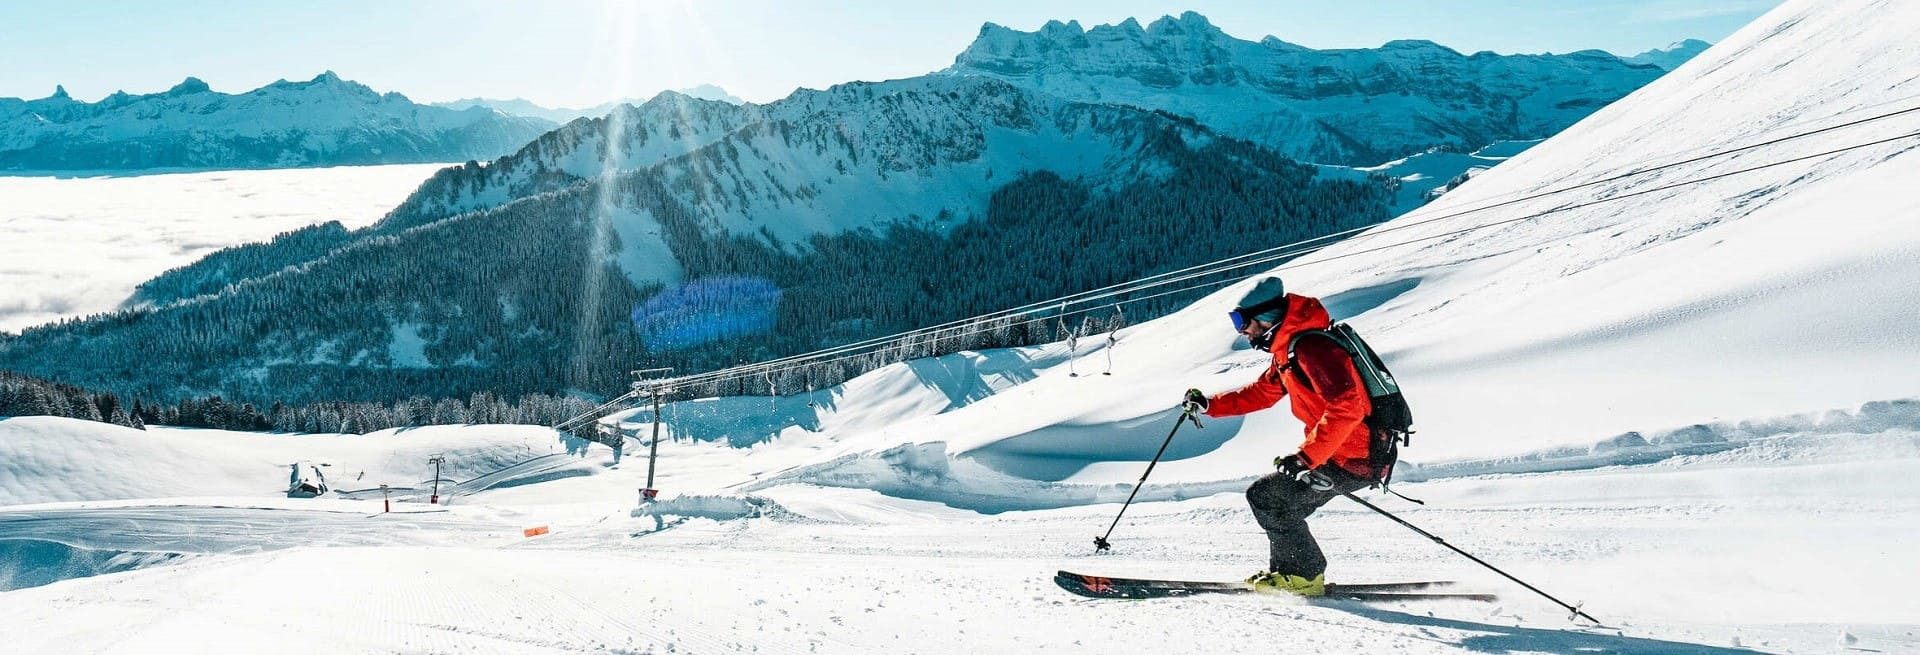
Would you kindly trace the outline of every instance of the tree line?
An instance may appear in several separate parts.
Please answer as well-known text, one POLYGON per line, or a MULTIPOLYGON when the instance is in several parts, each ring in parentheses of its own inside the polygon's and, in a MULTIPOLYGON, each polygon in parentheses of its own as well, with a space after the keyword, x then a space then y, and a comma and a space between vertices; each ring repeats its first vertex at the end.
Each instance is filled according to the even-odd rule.
POLYGON ((388 403, 324 402, 293 406, 277 403, 262 408, 247 402, 230 402, 218 396, 187 398, 165 403, 134 398, 129 404, 111 392, 98 392, 7 371, 0 371, 0 416, 54 416, 102 422, 143 430, 149 425, 245 431, 268 431, 310 433, 365 433, 401 427, 456 424, 507 424, 552 425, 590 410, 595 404, 579 398, 532 394, 508 400, 489 392, 475 392, 464 399, 413 397, 388 403))
MULTIPOLYGON (((476 392, 511 398, 611 397, 625 391, 633 368, 670 366, 685 374, 770 359, 975 316, 1387 219, 1389 191, 1380 183, 1320 179, 1314 169, 1245 142, 1220 137, 1190 144, 1171 121, 1154 119, 1109 128, 1137 131, 1141 169, 1098 186, 1043 170, 1028 171, 990 193, 984 214, 942 232, 924 217, 792 243, 718 230, 662 177, 641 172, 387 233, 339 243, 339 229, 322 226, 291 237, 288 248, 325 250, 295 267, 261 275, 278 258, 232 256, 200 274, 152 284, 153 297, 176 301, 32 328, 14 336, 0 335, 0 367, 157 404, 220 396, 224 405, 251 405, 277 426, 390 425, 432 419, 432 414, 393 408, 418 397, 467 403, 476 392), (608 254, 623 248, 598 184, 620 214, 645 213, 660 223, 666 244, 688 281, 728 278, 764 280, 779 292, 761 334, 738 333, 742 321, 722 322, 727 338, 650 344, 634 312, 670 289, 660 283, 630 280, 608 254), (302 419, 275 418, 274 404, 302 407, 365 404, 393 415, 302 419)), ((779 387, 827 386, 899 359, 1055 340, 1102 313, 1061 316, 1038 314, 955 332, 789 373, 779 387)), ((1176 309, 1203 292, 1142 301, 1125 309, 1136 322, 1176 309)), ((763 393, 766 385, 735 381, 717 393, 763 393)), ((725 304, 706 309, 724 318, 725 304)))

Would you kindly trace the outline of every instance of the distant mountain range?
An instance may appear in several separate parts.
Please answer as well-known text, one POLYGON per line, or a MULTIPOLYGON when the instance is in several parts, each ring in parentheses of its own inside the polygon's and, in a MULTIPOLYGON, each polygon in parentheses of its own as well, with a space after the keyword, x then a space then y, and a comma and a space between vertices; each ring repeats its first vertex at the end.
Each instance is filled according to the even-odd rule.
POLYGON ((1670 71, 1689 61, 1710 47, 1710 43, 1695 39, 1688 39, 1668 45, 1666 49, 1652 49, 1625 59, 1630 62, 1656 66, 1670 71))
MULTIPOLYGON (((562 124, 581 118, 591 118, 604 117, 620 105, 641 105, 646 99, 628 98, 583 108, 548 108, 521 98, 506 100, 482 98, 468 98, 454 101, 431 103, 435 106, 459 110, 477 106, 488 107, 509 115, 544 119, 562 124)), ((698 99, 719 101, 737 105, 747 104, 743 100, 714 85, 703 84, 698 86, 673 91, 678 94, 698 99)))
POLYGON ((555 125, 545 120, 508 115, 485 108, 454 110, 417 104, 398 93, 380 93, 328 71, 306 82, 279 81, 239 95, 217 92, 193 77, 160 94, 132 95, 120 91, 92 104, 75 100, 59 87, 51 97, 34 100, 0 97, 0 171, 99 171, 174 168, 199 169, 248 169, 343 165, 442 162, 491 159, 515 150, 555 125))
MULTIPOLYGON (((624 370, 604 363, 654 361, 692 369, 898 331, 931 320, 952 319, 1237 253, 1249 243, 1282 242, 1383 221, 1390 195, 1382 182, 1338 180, 1183 118, 1131 107, 1066 101, 983 76, 931 76, 802 92, 768 105, 743 107, 669 94, 605 118, 574 121, 498 162, 447 169, 380 224, 353 233, 332 224, 295 232, 267 244, 227 250, 151 281, 140 290, 145 309, 33 329, 0 341, 0 368, 39 373, 147 399, 221 392, 229 399, 307 401, 619 388, 624 370), (769 328, 743 335, 729 332, 762 321, 769 328)), ((1030 326, 1004 326, 969 343, 1002 345, 1037 337, 1030 326)))
MULTIPOLYGON (((950 69, 920 77, 808 90, 762 105, 706 100, 675 92, 561 125, 505 156, 442 169, 376 225, 355 232, 330 223, 224 251, 146 282, 124 312, 0 336, 0 366, 128 395, 165 398, 216 393, 249 400, 390 400, 407 396, 621 390, 623 369, 605 362, 649 362, 692 370, 796 352, 976 314, 1378 221, 1525 147, 1525 140, 1545 137, 1660 75, 1663 69, 1594 51, 1560 55, 1463 55, 1428 42, 1400 41, 1372 50, 1313 50, 1270 39, 1258 43, 1229 38, 1197 14, 1088 29, 1058 22, 1030 34, 989 25, 950 69)), ((1039 338, 1029 327, 1000 326, 982 347, 1039 338)), ((458 111, 510 118, 492 108, 458 111)))
POLYGON ((1596 49, 1560 55, 1503 55, 1487 52, 1465 55, 1427 40, 1392 41, 1378 48, 1315 50, 1270 37, 1257 42, 1230 37, 1198 13, 1188 12, 1177 18, 1164 17, 1144 27, 1134 20, 1084 29, 1077 23, 1050 22, 1036 32, 1023 32, 988 23, 945 74, 996 77, 1058 97, 1084 102, 1123 104, 1187 115, 1221 132, 1272 147, 1289 157, 1319 163, 1365 167, 1439 148, 1466 153, 1497 141, 1543 139, 1664 74, 1666 68, 1698 53, 1697 42, 1680 43, 1677 50, 1648 52, 1633 62, 1596 49))

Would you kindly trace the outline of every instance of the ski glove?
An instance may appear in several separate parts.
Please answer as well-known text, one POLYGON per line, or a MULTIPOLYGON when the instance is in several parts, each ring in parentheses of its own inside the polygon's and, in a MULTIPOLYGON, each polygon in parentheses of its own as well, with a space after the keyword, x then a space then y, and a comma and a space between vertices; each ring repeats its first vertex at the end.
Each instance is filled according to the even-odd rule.
POLYGON ((1192 414, 1202 414, 1208 409, 1210 402, 1207 396, 1197 388, 1193 388, 1186 391, 1182 407, 1185 412, 1192 414))
POLYGON ((1274 463, 1277 469, 1286 475, 1316 491, 1330 491, 1333 487, 1333 481, 1328 476, 1312 469, 1298 453, 1276 458, 1274 463))

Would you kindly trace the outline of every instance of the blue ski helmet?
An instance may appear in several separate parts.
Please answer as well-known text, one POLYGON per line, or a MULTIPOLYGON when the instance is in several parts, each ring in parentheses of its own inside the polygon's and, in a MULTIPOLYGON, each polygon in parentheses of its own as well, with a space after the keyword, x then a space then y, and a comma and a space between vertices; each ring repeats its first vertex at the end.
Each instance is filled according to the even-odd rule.
POLYGON ((1242 330, 1249 321, 1259 321, 1278 324, 1283 319, 1287 308, 1285 287, 1281 279, 1277 277, 1268 277, 1261 280, 1241 298, 1236 308, 1230 314, 1236 330, 1242 330))

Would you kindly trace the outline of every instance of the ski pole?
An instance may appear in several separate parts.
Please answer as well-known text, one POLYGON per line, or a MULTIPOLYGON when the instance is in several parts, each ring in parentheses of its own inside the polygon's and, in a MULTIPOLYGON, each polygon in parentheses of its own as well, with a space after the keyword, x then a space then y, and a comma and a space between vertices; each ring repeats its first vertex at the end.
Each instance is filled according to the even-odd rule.
POLYGON ((1202 429, 1200 422, 1193 412, 1191 407, 1186 407, 1176 419, 1175 425, 1148 466, 1111 524, 1105 535, 1095 538, 1096 552, 1110 549, 1110 545, 1107 540, 1144 483, 1167 449, 1173 438, 1184 422, 1191 420, 1197 429, 1202 429))
POLYGON ((1379 507, 1360 498, 1351 492, 1342 491, 1341 494, 1349 499, 1390 519, 1494 572, 1551 601, 1572 612, 1569 620, 1578 617, 1585 618, 1598 626, 1603 623, 1581 610, 1579 605, 1569 604, 1537 588, 1469 553, 1379 507))

